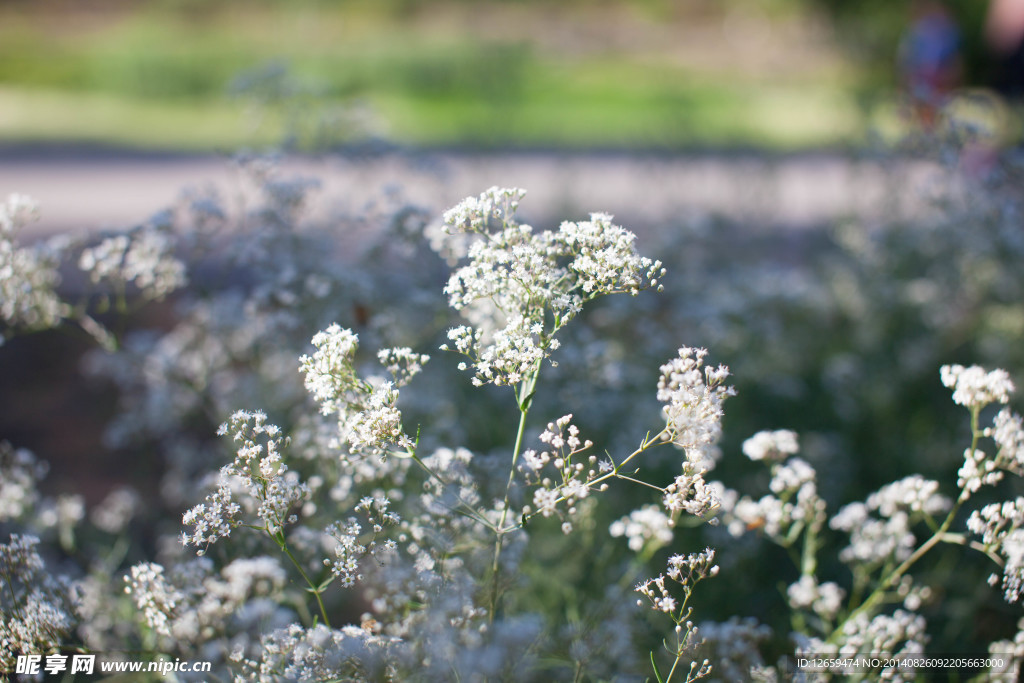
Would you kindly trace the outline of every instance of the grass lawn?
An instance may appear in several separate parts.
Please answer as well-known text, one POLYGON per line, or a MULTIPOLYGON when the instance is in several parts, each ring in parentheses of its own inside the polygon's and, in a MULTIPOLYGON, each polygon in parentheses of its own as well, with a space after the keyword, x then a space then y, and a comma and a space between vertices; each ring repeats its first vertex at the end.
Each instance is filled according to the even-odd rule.
POLYGON ((697 145, 747 145, 794 148, 851 143, 861 138, 866 124, 852 94, 863 76, 803 16, 783 15, 736 27, 725 14, 646 14, 633 5, 571 3, 554 11, 543 4, 441 3, 402 12, 396 2, 207 4, 177 0, 138 5, 114 3, 90 10, 48 1, 0 7, 0 140, 84 140, 137 146, 204 150, 265 143, 279 138, 285 128, 308 138, 316 127, 332 143, 368 133, 412 144, 683 147, 697 145), (246 72, 251 76, 246 98, 228 94, 246 72), (352 104, 358 102, 359 125, 351 122, 352 104), (268 64, 287 64, 287 72, 275 72, 268 64))

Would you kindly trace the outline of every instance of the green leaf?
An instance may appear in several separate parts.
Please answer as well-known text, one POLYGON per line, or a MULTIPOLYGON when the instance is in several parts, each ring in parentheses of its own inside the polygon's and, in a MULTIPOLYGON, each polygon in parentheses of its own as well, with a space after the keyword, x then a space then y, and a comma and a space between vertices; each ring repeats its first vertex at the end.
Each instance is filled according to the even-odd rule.
POLYGON ((653 670, 658 683, 664 683, 657 666, 655 660, 653 650, 650 653, 650 659, 653 670))

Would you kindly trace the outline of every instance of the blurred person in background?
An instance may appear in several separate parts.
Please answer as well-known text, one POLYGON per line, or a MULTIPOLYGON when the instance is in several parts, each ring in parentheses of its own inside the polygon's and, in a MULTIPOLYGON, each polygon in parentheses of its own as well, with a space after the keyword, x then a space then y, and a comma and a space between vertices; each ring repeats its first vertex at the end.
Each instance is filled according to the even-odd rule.
POLYGON ((928 130, 933 129, 938 121, 938 115, 950 94, 960 83, 962 75, 960 52, 961 35, 958 25, 948 10, 942 3, 929 0, 918 0, 913 3, 910 26, 901 41, 899 51, 899 65, 903 86, 908 96, 913 121, 928 130))
POLYGON ((991 0, 985 24, 985 38, 988 46, 998 61, 998 70, 996 76, 995 86, 1006 97, 1019 101, 1024 95, 1024 0, 991 0))

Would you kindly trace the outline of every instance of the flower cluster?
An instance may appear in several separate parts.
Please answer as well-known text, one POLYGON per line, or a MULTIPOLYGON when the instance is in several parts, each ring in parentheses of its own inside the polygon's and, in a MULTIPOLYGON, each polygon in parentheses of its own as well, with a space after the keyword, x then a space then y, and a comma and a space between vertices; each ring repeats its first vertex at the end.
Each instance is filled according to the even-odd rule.
MULTIPOLYGON (((601 470, 595 455, 586 456, 586 463, 574 459, 593 446, 591 440, 580 440, 578 427, 571 423, 572 414, 561 417, 547 427, 537 438, 550 449, 539 452, 528 448, 522 455, 523 463, 518 467, 525 475, 527 483, 537 486, 533 498, 533 507, 527 505, 522 512, 527 515, 538 513, 548 517, 555 513, 559 503, 565 502, 569 516, 576 514, 576 504, 588 496, 595 482, 600 476, 601 470), (541 473, 549 464, 556 470, 557 480, 553 480, 541 473)), ((564 521, 562 530, 568 533, 572 529, 570 521, 564 521)), ((598 485, 603 491, 607 484, 598 485)))
POLYGON ((409 348, 382 349, 377 356, 396 381, 386 381, 374 375, 365 380, 359 377, 354 366, 355 355, 358 348, 358 337, 354 332, 333 324, 311 338, 316 351, 312 356, 304 355, 300 358, 300 370, 304 375, 306 388, 320 404, 322 415, 337 414, 339 427, 338 444, 347 443, 351 450, 360 453, 385 454, 389 448, 412 449, 413 441, 403 432, 401 411, 397 407, 399 393, 397 388, 409 382, 429 359, 428 355, 414 354, 409 348))
MULTIPOLYGON (((647 579, 636 586, 635 591, 646 597, 652 609, 657 612, 667 614, 674 623, 675 647, 671 648, 666 644, 666 649, 675 656, 672 671, 688 655, 692 655, 701 642, 698 638, 699 629, 690 619, 693 609, 687 605, 697 583, 706 578, 716 576, 719 571, 718 565, 714 564, 715 554, 713 549, 707 547, 704 551, 683 556, 676 554, 669 557, 667 571, 652 579, 647 579), (666 585, 666 577, 682 589, 683 598, 680 603, 666 585)), ((699 662, 695 660, 691 661, 686 680, 690 682, 711 674, 712 668, 707 658, 699 662)), ((643 601, 638 599, 637 604, 642 605, 643 601)))
POLYGON ((830 622, 834 620, 842 607, 846 592, 834 582, 819 583, 814 576, 803 574, 799 580, 788 587, 786 594, 789 605, 794 609, 803 610, 809 609, 823 619, 830 622))
MULTIPOLYGON (((1002 556, 1004 561, 1002 583, 1005 598, 1007 602, 1017 602, 1024 591, 1024 498, 1019 497, 1014 500, 991 504, 973 512, 967 522, 968 530, 979 536, 986 549, 1002 556)), ((990 583, 996 583, 1000 578, 994 574, 990 577, 990 583)))
POLYGON ((898 562, 906 560, 915 548, 916 538, 911 531, 911 517, 905 510, 893 510, 892 515, 882 515, 881 519, 871 516, 869 507, 860 501, 845 505, 830 521, 830 528, 850 533, 850 544, 840 552, 840 559, 847 564, 862 564, 873 567, 880 566, 887 561, 894 560, 898 562))
POLYGON ((965 500, 984 486, 994 485, 1003 480, 1005 471, 1024 476, 1024 424, 1020 415, 1015 413, 1004 407, 994 418, 993 426, 979 431, 978 436, 989 436, 997 444, 995 457, 990 457, 979 448, 966 448, 964 455, 964 463, 958 471, 958 485, 961 489, 961 499, 965 500))
POLYGON ((407 347, 381 349, 378 353, 378 360, 388 373, 392 375, 396 387, 402 387, 408 384, 422 370, 422 366, 429 361, 430 356, 425 354, 417 354, 407 347))
POLYGON ((913 516, 922 514, 931 517, 948 511, 952 506, 952 501, 939 493, 939 482, 925 479, 920 475, 915 474, 884 486, 865 500, 868 510, 877 510, 881 516, 890 518, 898 512, 903 511, 913 516))
POLYGON ((267 423, 265 413, 237 411, 226 424, 221 425, 218 434, 231 436, 239 444, 234 461, 221 469, 217 478, 217 490, 208 496, 205 502, 194 507, 183 515, 183 524, 194 527, 192 533, 182 533, 182 544, 204 547, 230 534, 232 529, 242 523, 238 516, 244 511, 256 515, 270 534, 277 534, 287 525, 298 518, 290 511, 309 495, 309 486, 299 481, 298 474, 287 467, 282 458, 282 451, 287 443, 277 426, 267 423), (241 500, 236 500, 237 494, 243 494, 241 500))
POLYGON ((779 461, 783 460, 799 451, 799 447, 797 434, 790 430, 778 430, 774 431, 761 431, 744 441, 742 448, 743 454, 754 461, 766 460, 771 461, 779 461))
POLYGON ((208 558, 196 558, 167 570, 163 565, 149 562, 133 566, 124 578, 124 590, 139 611, 147 628, 174 643, 205 641, 240 627, 249 619, 271 621, 279 618, 276 608, 267 611, 264 598, 278 594, 287 583, 286 572, 274 558, 264 557, 235 559, 217 572, 208 558))
POLYGON ((707 547, 704 551, 683 556, 678 554, 670 556, 666 572, 652 579, 647 579, 636 586, 635 590, 647 598, 651 605, 652 609, 672 615, 678 625, 689 618, 690 612, 686 608, 686 604, 696 584, 703 579, 716 576, 719 571, 718 565, 714 564, 715 551, 707 547), (684 601, 680 604, 666 586, 666 577, 681 587, 684 594, 684 601))
POLYGON ((1014 386, 1006 370, 998 369, 988 372, 978 365, 967 367, 954 364, 941 366, 941 380, 945 386, 954 390, 953 395, 954 402, 969 408, 978 409, 995 402, 1006 404, 1010 394, 1014 392, 1014 386))
POLYGON ((721 504, 716 488, 705 481, 704 476, 706 472, 703 465, 694 463, 687 460, 682 463, 683 472, 675 477, 672 483, 665 487, 662 499, 663 506, 674 517, 680 512, 685 512, 697 517, 705 517, 717 511, 721 504))
POLYGON ((361 500, 354 510, 366 514, 369 519, 371 537, 365 541, 360 540, 363 530, 362 525, 354 518, 350 518, 344 523, 335 522, 324 531, 334 542, 334 560, 326 559, 322 562, 329 568, 333 576, 340 578, 343 587, 350 587, 363 577, 358 572, 359 561, 366 556, 376 556, 382 553, 395 551, 397 544, 393 539, 388 538, 381 542, 377 541, 386 528, 399 525, 401 520, 398 514, 389 510, 390 502, 386 497, 366 497, 361 500))
POLYGON ((49 573, 37 550, 40 541, 37 537, 12 534, 7 544, 0 544, 0 578, 4 584, 0 595, 0 671, 12 672, 18 655, 49 653, 55 651, 70 633, 73 626, 70 586, 49 573))
POLYGON ((56 244, 42 243, 34 246, 20 247, 16 244, 18 232, 38 215, 38 207, 32 199, 23 195, 12 194, 0 206, 0 319, 8 326, 32 331, 54 327, 68 314, 70 309, 55 292, 60 280, 58 268, 60 261, 60 250, 56 244))
POLYGON ((1020 668, 1024 663, 1024 617, 1017 622, 1017 631, 1012 640, 1000 640, 992 642, 989 646, 988 652, 991 657, 1004 659, 1004 667, 993 667, 989 673, 989 680, 995 683, 1015 683, 1018 679, 1020 668))
POLYGON ((826 504, 817 491, 816 471, 807 461, 793 455, 799 451, 798 436, 787 429, 772 432, 761 431, 745 441, 742 447, 744 454, 752 460, 769 463, 771 475, 769 485, 770 493, 756 500, 724 488, 721 484, 715 483, 713 489, 721 489, 722 504, 729 533, 737 538, 750 529, 760 529, 769 537, 784 545, 792 544, 796 536, 805 529, 816 534, 826 520, 826 504))
POLYGON ((81 252, 78 263, 80 269, 88 273, 89 279, 96 284, 106 282, 121 293, 128 284, 134 285, 146 300, 160 300, 187 283, 185 264, 174 255, 175 243, 165 228, 153 221, 126 233, 122 233, 104 238, 100 243, 81 252))
MULTIPOLYGON (((924 617, 897 608, 892 615, 880 614, 873 616, 863 613, 858 613, 846 621, 839 630, 835 642, 825 642, 816 638, 798 638, 796 656, 800 657, 810 654, 819 657, 851 657, 865 653, 886 653, 894 664, 900 657, 922 655, 928 639, 924 617)), ((875 674, 881 680, 906 681, 917 680, 913 668, 893 665, 880 668, 875 674)), ((835 673, 841 673, 841 668, 836 668, 835 673)))
POLYGON ((706 469, 714 462, 712 450, 721 435, 721 420, 724 414, 723 405, 726 398, 735 394, 734 388, 723 384, 730 373, 726 366, 720 365, 716 368, 702 365, 708 350, 683 346, 679 350, 676 358, 661 366, 657 392, 657 399, 663 403, 662 413, 666 423, 664 438, 685 450, 689 461, 706 469))
POLYGON ((650 553, 672 542, 673 538, 673 524, 671 518, 654 505, 646 505, 641 508, 633 511, 627 516, 612 523, 609 528, 609 532, 612 537, 627 537, 629 550, 639 553, 645 550, 650 553))
POLYGON ((277 683, 284 680, 308 683, 330 680, 389 680, 394 657, 392 651, 400 646, 397 639, 375 634, 372 630, 356 626, 348 626, 335 630, 321 624, 305 629, 295 623, 285 628, 269 633, 262 637, 257 657, 246 657, 243 652, 237 652, 234 658, 242 669, 234 678, 235 683, 277 683))
POLYGON ((326 329, 315 334, 310 342, 318 349, 312 356, 304 355, 300 357, 300 367, 305 376, 305 387, 320 404, 322 414, 329 415, 344 410, 357 399, 352 392, 365 391, 358 378, 353 365, 355 353, 358 347, 358 337, 355 333, 336 324, 332 324, 326 329))
POLYGON ((46 463, 39 461, 28 449, 15 449, 8 441, 0 441, 0 522, 20 519, 29 512, 38 501, 39 497, 37 482, 43 478, 49 469, 46 463))
POLYGON ((540 362, 558 348, 556 333, 576 315, 585 303, 600 296, 617 293, 637 294, 641 289, 657 286, 657 279, 665 273, 660 263, 638 255, 634 247, 635 235, 612 223, 611 215, 593 213, 589 221, 563 222, 558 231, 535 232, 531 226, 517 222, 513 215, 523 194, 523 190, 491 188, 478 197, 468 199, 444 214, 445 223, 451 231, 475 235, 466 253, 469 263, 454 271, 445 289, 451 306, 465 315, 473 325, 453 328, 448 335, 456 351, 471 358, 475 384, 515 385, 536 372, 540 362))

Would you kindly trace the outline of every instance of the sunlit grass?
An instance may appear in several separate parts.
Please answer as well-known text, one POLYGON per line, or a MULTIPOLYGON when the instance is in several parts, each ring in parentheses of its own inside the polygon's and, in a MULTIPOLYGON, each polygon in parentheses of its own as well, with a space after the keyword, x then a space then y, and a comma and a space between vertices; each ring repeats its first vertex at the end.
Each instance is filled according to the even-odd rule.
POLYGON ((863 135, 865 124, 848 92, 858 77, 855 69, 814 69, 767 79, 744 73, 701 73, 641 44, 629 49, 585 49, 531 36, 528 29, 545 17, 515 14, 519 27, 506 35, 480 30, 467 32, 446 11, 405 16, 391 3, 378 8, 372 3, 284 6, 180 3, 173 13, 156 4, 147 10, 93 16, 79 25, 58 16, 22 14, 9 10, 0 17, 0 140, 86 140, 146 146, 205 149, 264 143, 283 133, 266 124, 254 133, 241 102, 225 94, 238 74, 275 59, 289 65, 290 85, 316 95, 302 106, 309 117, 354 99, 371 103, 375 129, 397 142, 419 144, 622 146, 757 145, 775 147, 805 147, 853 143, 863 135))

